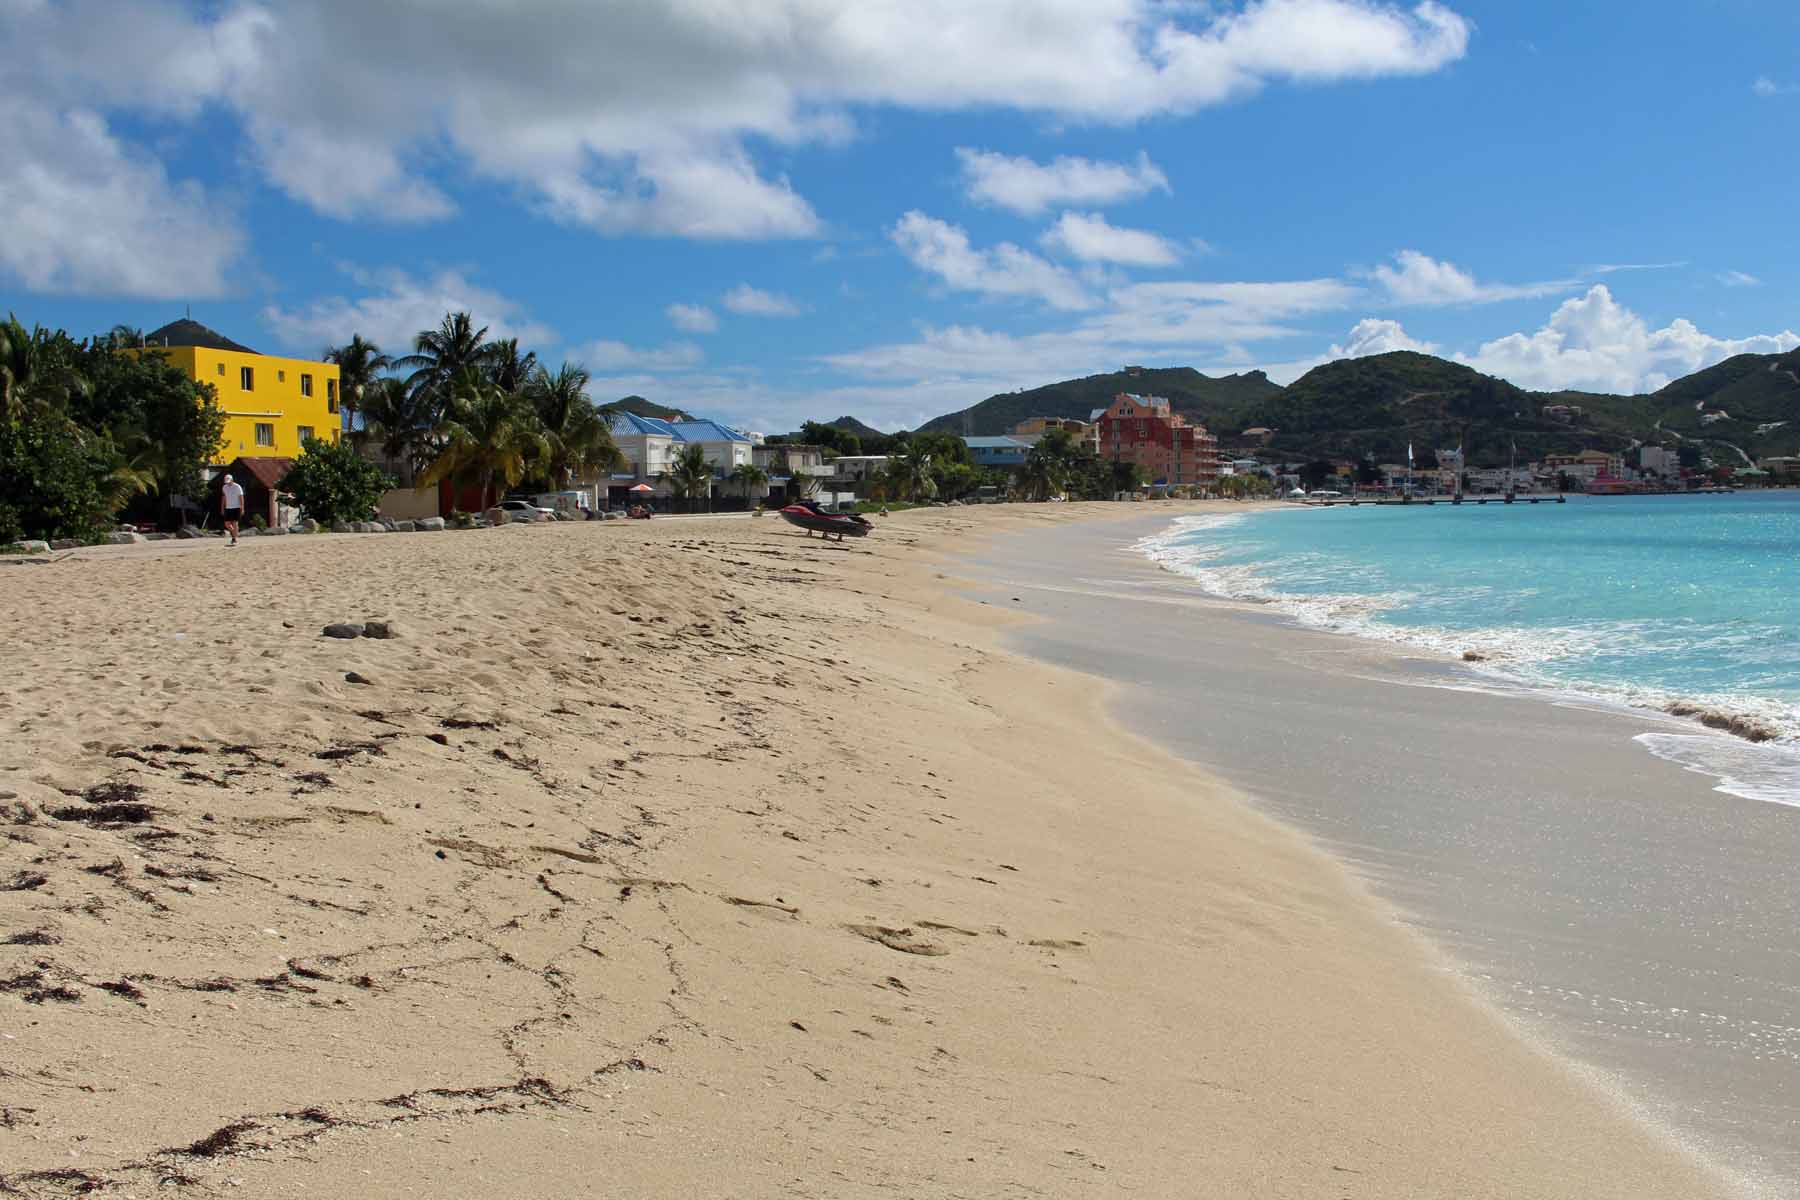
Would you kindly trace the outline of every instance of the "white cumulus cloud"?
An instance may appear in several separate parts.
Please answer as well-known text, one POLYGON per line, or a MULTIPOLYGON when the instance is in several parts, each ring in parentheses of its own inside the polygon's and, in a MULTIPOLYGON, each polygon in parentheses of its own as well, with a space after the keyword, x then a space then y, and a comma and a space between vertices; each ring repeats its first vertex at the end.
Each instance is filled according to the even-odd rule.
POLYGON ((747 283, 741 283, 723 295, 721 302, 728 310, 743 315, 767 317, 793 317, 801 315, 803 310, 797 302, 786 296, 756 288, 747 283))
POLYGON ((634 370, 652 373, 679 370, 692 367, 703 361, 704 355, 700 347, 690 342, 673 342, 654 347, 634 346, 620 341, 603 339, 583 343, 574 347, 568 355, 570 361, 580 363, 596 371, 634 370))
POLYGON ((98 113, 81 109, 56 112, 15 97, 0 99, 0 208, 6 227, 0 238, 0 276, 10 276, 27 289, 38 292, 170 299, 218 297, 240 285, 237 268, 247 240, 237 216, 197 182, 171 180, 158 161, 121 143, 98 113))
POLYGON ((1403 305, 1432 306, 1487 303, 1505 300, 1542 297, 1568 291, 1577 285, 1575 281, 1565 280, 1516 285, 1481 283, 1466 271, 1449 262, 1435 259, 1418 251, 1409 249, 1396 252, 1393 264, 1378 264, 1370 274, 1393 302, 1403 305))
POLYGON ((1083 285, 1065 269, 1010 243, 1000 243, 986 250, 973 247, 965 230, 915 210, 907 212, 889 233, 894 242, 915 266, 942 279, 950 288, 993 296, 1034 298, 1056 309, 1076 310, 1092 308, 1096 302, 1083 285))
POLYGON ((1154 190, 1171 191, 1165 174, 1141 151, 1134 165, 1064 155, 1043 166, 1030 159, 963 147, 956 150, 968 195, 974 201, 1007 209, 1025 216, 1035 216, 1061 204, 1110 204, 1138 197, 1154 190))
MULTIPOLYGON (((822 222, 795 185, 768 167, 767 156, 857 136, 857 117, 866 110, 999 111, 1113 124, 1191 112, 1284 81, 1313 84, 1435 72, 1466 53, 1471 23, 1436 0, 1406 6, 1374 0, 1255 0, 1240 9, 1152 0, 1039 0, 1029 5, 942 0, 628 0, 607 4, 514 0, 500 12, 491 3, 352 4, 337 0, 137 0, 124 20, 117 0, 16 0, 0 5, 0 44, 25 49, 0 59, 0 94, 65 123, 79 110, 154 118, 174 132, 207 113, 207 137, 239 135, 212 152, 256 164, 267 183, 324 214, 343 219, 427 220, 453 211, 455 183, 471 176, 503 185, 552 218, 605 233, 728 239, 816 236, 822 222)), ((1050 191, 1025 203, 1105 204, 1106 185, 1053 165, 1050 191)), ((66 157, 35 143, 5 168, 13 176, 66 166, 66 157)), ((163 188, 142 191, 150 221, 178 221, 183 201, 163 188)), ((91 266, 64 265, 54 241, 33 278, 91 272, 91 266)), ((1123 168, 1128 187, 1161 186, 1160 173, 1144 163, 1123 168)), ((125 193, 143 178, 123 167, 108 176, 125 193)))
POLYGON ((458 270, 443 270, 422 278, 399 268, 370 271, 352 269, 349 274, 364 292, 357 297, 332 296, 292 309, 273 304, 263 309, 262 320, 285 345, 312 351, 346 343, 357 333, 394 356, 409 352, 417 332, 438 327, 447 312, 469 311, 477 327, 487 326, 489 339, 514 337, 529 346, 556 342, 556 331, 530 318, 520 302, 474 283, 458 270))
POLYGON ((1434 343, 1413 339, 1399 322, 1387 319, 1365 318, 1357 323, 1350 331, 1345 343, 1331 345, 1330 357, 1334 359, 1365 357, 1399 351, 1411 351, 1429 354, 1436 353, 1438 348, 1434 343))
POLYGON ((1680 317, 1661 329, 1652 329, 1640 316, 1618 303, 1606 286, 1597 284, 1582 296, 1563 301, 1545 325, 1531 333, 1515 333, 1485 343, 1473 354, 1457 355, 1458 360, 1524 387, 1546 390, 1573 389, 1633 394, 1657 389, 1674 379, 1743 353, 1783 353, 1800 346, 1800 334, 1791 331, 1733 339, 1706 334, 1691 321, 1680 317))
POLYGON ((707 306, 682 303, 672 303, 665 308, 665 314, 672 324, 685 332, 706 333, 715 332, 718 328, 718 318, 707 306))
POLYGON ((1086 262, 1110 263, 1125 266, 1158 267, 1171 265, 1179 261, 1181 254, 1177 246, 1166 238, 1151 232, 1113 226, 1099 213, 1065 212, 1040 240, 1041 244, 1086 262))

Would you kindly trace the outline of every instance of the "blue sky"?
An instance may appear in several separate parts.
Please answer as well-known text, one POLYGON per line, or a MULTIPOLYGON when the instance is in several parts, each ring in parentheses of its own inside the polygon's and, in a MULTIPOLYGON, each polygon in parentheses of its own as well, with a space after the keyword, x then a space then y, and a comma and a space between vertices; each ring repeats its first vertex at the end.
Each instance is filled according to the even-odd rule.
POLYGON ((183 312, 261 350, 312 355, 358 331, 393 351, 451 307, 594 373, 597 400, 634 392, 770 432, 848 412, 885 428, 909 426, 1000 392, 1135 363, 1268 372, 1282 382, 1333 356, 1424 348, 1534 387, 1645 390, 1734 353, 1794 347, 1800 255, 1791 131, 1800 125, 1800 7, 1787 0, 1639 3, 1094 0, 847 2, 824 0, 540 0, 135 4, 86 0, 0 0, 0 301, 23 319, 90 333, 120 322, 151 328, 183 312))

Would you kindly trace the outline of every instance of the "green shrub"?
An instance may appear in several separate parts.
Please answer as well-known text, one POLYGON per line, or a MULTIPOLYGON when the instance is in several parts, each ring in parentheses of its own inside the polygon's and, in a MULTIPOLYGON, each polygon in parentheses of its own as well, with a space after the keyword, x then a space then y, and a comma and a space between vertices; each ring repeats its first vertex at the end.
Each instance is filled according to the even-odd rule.
POLYGON ((380 469, 369 463, 346 441, 331 442, 309 437, 304 444, 302 453, 276 487, 292 498, 306 516, 327 527, 336 522, 369 521, 383 494, 393 483, 380 469))
POLYGON ((447 522, 451 528, 460 529, 468 529, 473 527, 474 517, 469 513, 458 509, 452 511, 447 522))
POLYGON ((268 527, 268 522, 262 513, 256 513, 251 516, 250 523, 253 528, 259 531, 265 531, 268 527))
POLYGON ((0 543, 29 539, 71 538, 96 542, 110 525, 111 508, 104 489, 108 471, 103 446, 69 422, 49 416, 17 423, 0 421, 0 543))

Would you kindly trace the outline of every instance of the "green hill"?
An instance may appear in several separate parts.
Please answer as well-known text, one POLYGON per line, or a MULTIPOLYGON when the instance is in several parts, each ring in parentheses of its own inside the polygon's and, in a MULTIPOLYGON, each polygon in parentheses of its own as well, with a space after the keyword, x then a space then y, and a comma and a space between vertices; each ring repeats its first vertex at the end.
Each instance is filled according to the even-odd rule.
POLYGON ((664 420, 685 420, 692 419, 692 415, 680 409, 663 406, 636 395, 631 395, 600 407, 603 413, 626 412, 638 416, 664 420))
MULTIPOLYGON (((1420 452, 1464 445, 1472 465, 1498 465, 1507 462, 1516 441, 1520 462, 1585 448, 1623 450, 1630 443, 1629 420, 1617 420, 1620 397, 1533 393, 1460 364, 1414 352, 1397 352, 1334 362, 1313 369, 1278 394, 1257 403, 1249 413, 1255 424, 1274 430, 1268 448, 1290 458, 1373 456, 1377 461, 1404 462, 1408 443, 1420 452), (1549 404, 1578 404, 1585 410, 1580 420, 1566 423, 1542 415, 1549 404)), ((1230 428, 1217 430, 1228 441, 1230 428)))
POLYGON ((999 436, 1026 419, 1037 416, 1087 419, 1094 409, 1106 407, 1120 391, 1168 398, 1175 410, 1212 427, 1216 417, 1283 390, 1259 371, 1212 378, 1190 368, 1134 369, 1051 384, 1026 391, 995 395, 965 410, 937 417, 921 427, 921 431, 974 436, 999 436))
POLYGON ((1755 457, 1795 453, 1800 444, 1800 350, 1783 355, 1742 355, 1672 383, 1654 394, 1629 396, 1575 392, 1533 392, 1452 361, 1408 351, 1325 363, 1283 389, 1258 372, 1215 378, 1187 368, 1119 371, 991 397, 970 408, 933 419, 923 429, 980 436, 1000 433, 1031 416, 1086 418, 1122 391, 1167 397, 1181 414, 1208 427, 1226 447, 1256 447, 1287 460, 1371 456, 1382 462, 1404 461, 1409 442, 1419 452, 1465 445, 1472 466, 1504 465, 1516 443, 1519 462, 1586 449, 1626 450, 1636 443, 1696 442, 1721 462, 1741 462, 1732 445, 1755 457), (1581 409, 1564 420, 1545 415, 1545 408, 1560 405, 1581 409), (1702 414, 1722 412, 1730 416, 1703 421, 1702 414), (1273 432, 1247 437, 1244 432, 1255 427, 1273 432))
POLYGON ((862 422, 853 416, 845 415, 830 421, 822 423, 846 433, 854 434, 866 445, 872 441, 885 441, 891 436, 862 422))
MULTIPOLYGON (((1783 355, 1740 355, 1671 383, 1647 399, 1659 405, 1655 418, 1661 431, 1689 440, 1734 445, 1754 458, 1800 453, 1800 350, 1783 355), (1719 413, 1727 415, 1705 420, 1706 415, 1719 413)), ((1729 452, 1717 456, 1723 461, 1736 461, 1729 452)))

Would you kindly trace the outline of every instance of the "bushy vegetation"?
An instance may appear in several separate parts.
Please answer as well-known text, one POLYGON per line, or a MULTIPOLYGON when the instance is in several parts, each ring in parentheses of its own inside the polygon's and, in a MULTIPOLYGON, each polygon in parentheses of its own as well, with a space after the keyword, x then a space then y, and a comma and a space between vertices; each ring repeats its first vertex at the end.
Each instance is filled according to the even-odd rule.
POLYGON ((377 466, 367 462, 349 442, 308 438, 303 444, 302 453, 277 485, 279 490, 290 497, 306 517, 325 525, 340 521, 367 521, 372 517, 383 494, 393 483, 377 466))
POLYGON ((11 315, 0 327, 0 541, 22 537, 94 539, 122 514, 172 524, 175 498, 200 496, 202 469, 220 446, 225 419, 210 385, 195 381, 157 352, 133 350, 141 340, 136 331, 120 328, 99 337, 77 340, 62 330, 27 329, 11 315))

